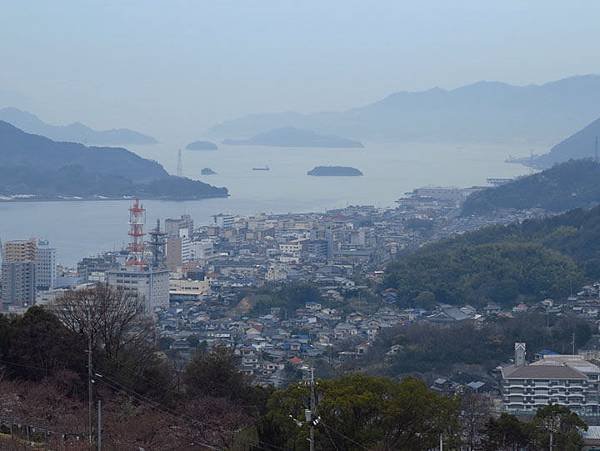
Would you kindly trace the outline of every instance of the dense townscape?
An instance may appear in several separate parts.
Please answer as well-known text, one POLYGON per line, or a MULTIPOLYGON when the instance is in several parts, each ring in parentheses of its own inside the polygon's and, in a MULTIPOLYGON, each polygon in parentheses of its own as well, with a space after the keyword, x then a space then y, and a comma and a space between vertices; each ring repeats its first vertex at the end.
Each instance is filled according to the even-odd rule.
MULTIPOLYGON (((34 239, 3 243, 2 306, 9 317, 40 306, 69 324, 80 307, 74 299, 86 299, 101 286, 127 306, 126 296, 140 301, 140 318, 144 318, 144 342, 152 345, 184 380, 189 380, 192 369, 230 360, 231 369, 255 388, 286 390, 315 378, 327 380, 355 372, 395 378, 415 376, 426 384, 430 392, 451 400, 457 398, 485 404, 486 415, 530 416, 549 404, 563 405, 582 417, 592 429, 600 416, 600 341, 596 335, 600 298, 600 284, 573 275, 567 295, 558 289, 552 299, 545 286, 529 296, 506 297, 498 286, 455 302, 434 284, 412 279, 395 262, 427 257, 431 244, 439 260, 455 240, 477 241, 477 233, 562 218, 555 212, 540 208, 495 210, 493 214, 465 215, 464 199, 487 188, 424 187, 407 194, 392 208, 353 206, 321 213, 262 214, 249 217, 220 214, 214 216, 210 224, 195 225, 191 216, 185 215, 146 226, 144 204, 136 199, 129 208, 129 245, 121 251, 110 251, 81 259, 75 269, 57 265, 56 251, 48 242, 34 239), (407 291, 406 284, 426 284, 407 291)), ((517 182, 495 178, 488 183, 499 188, 517 182)), ((482 443, 486 436, 480 429, 471 439, 482 443)))
MULTIPOLYGON (((541 213, 533 211, 494 216, 461 218, 458 213, 461 202, 474 189, 442 188, 422 188, 399 200, 395 208, 381 209, 369 206, 354 206, 322 213, 267 215, 244 217, 221 214, 214 216, 212 225, 195 226, 191 217, 167 218, 163 227, 150 231, 140 257, 145 266, 131 264, 131 248, 84 258, 72 269, 60 267, 56 270, 56 251, 46 242, 26 241, 5 243, 3 305, 8 312, 21 312, 31 305, 48 305, 71 289, 81 289, 97 283, 134 290, 145 296, 146 310, 154 315, 164 348, 187 360, 199 342, 210 347, 220 344, 233 348, 241 354, 241 369, 261 382, 278 386, 288 381, 287 367, 305 368, 314 360, 343 360, 365 351, 381 329, 407 323, 430 315, 446 315, 451 309, 441 305, 435 312, 417 308, 398 308, 395 290, 380 288, 386 264, 402 253, 431 241, 491 224, 525 219, 541 213), (356 342, 356 349, 336 349, 349 340, 356 342), (35 284, 26 284, 35 273, 35 284)), ((458 319, 469 317, 458 312, 458 319)))
POLYGON ((377 1, 146 2, 142 1, 62 2, 5 2, 0 19, 0 197, 0 451, 600 451, 600 65, 597 56, 599 2, 571 2, 377 1))

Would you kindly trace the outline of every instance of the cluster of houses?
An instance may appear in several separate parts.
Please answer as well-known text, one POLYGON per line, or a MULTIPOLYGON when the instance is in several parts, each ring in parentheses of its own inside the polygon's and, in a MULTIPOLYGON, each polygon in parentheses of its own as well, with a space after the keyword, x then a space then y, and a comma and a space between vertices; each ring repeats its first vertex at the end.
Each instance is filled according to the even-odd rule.
POLYGON ((227 346, 239 357, 240 370, 251 376, 260 384, 279 386, 288 382, 295 372, 307 368, 321 358, 330 362, 354 358, 367 351, 373 340, 383 328, 397 326, 409 320, 407 315, 396 309, 384 307, 369 315, 353 312, 345 315, 337 309, 325 306, 316 302, 309 302, 287 315, 280 308, 273 308, 269 314, 252 317, 241 314, 236 317, 215 315, 214 303, 206 302, 201 304, 188 302, 173 306, 158 315, 162 338, 169 337, 169 350, 177 350, 182 358, 190 358, 198 346, 227 346))

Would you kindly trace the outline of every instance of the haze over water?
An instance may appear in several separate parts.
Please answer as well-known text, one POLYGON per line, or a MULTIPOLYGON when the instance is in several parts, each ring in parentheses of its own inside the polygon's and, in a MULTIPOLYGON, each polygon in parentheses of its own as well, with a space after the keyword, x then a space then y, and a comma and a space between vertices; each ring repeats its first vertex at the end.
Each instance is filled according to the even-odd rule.
MULTIPOLYGON (((144 201, 147 211, 147 229, 153 227, 157 218, 177 217, 185 213, 191 214, 197 224, 209 224, 212 215, 222 213, 242 214, 302 212, 317 211, 354 205, 393 206, 394 201, 407 192, 421 186, 432 185, 465 187, 484 184, 487 177, 512 177, 528 173, 528 168, 503 162, 508 155, 524 155, 531 149, 512 146, 481 144, 366 144, 364 149, 330 149, 221 146, 218 151, 183 151, 183 175, 218 186, 226 186, 231 194, 230 198, 183 202, 144 201), (338 165, 355 167, 365 174, 361 177, 310 177, 305 174, 316 165, 338 165), (217 175, 200 177, 200 172, 205 166, 215 170, 217 175), (252 167, 270 166, 270 171, 253 171, 252 167)), ((5 240, 35 237, 49 239, 58 250, 58 262, 72 266, 82 257, 94 255, 104 250, 121 248, 127 241, 128 201, 70 202, 38 202, 0 203, 0 239, 5 240)), ((131 148, 142 156, 158 160, 172 173, 176 171, 178 145, 158 145, 131 148)))

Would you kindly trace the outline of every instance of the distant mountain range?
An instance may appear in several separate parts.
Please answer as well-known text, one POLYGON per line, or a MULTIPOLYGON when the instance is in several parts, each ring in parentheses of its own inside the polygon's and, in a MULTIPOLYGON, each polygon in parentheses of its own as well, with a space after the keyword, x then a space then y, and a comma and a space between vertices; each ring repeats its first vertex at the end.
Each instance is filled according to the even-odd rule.
POLYGON ((4 121, 0 121, 0 197, 5 200, 21 196, 29 196, 39 200, 70 198, 119 198, 135 196, 158 199, 196 199, 228 196, 227 189, 214 187, 201 182, 169 175, 159 163, 145 159, 123 148, 99 147, 88 147, 79 143, 57 142, 42 136, 27 133, 4 121))
POLYGON ((322 133, 344 136, 358 140, 467 142, 506 142, 526 144, 553 144, 600 116, 600 75, 586 75, 572 77, 539 85, 516 86, 504 83, 483 81, 450 90, 435 88, 420 92, 398 92, 372 104, 344 111, 303 114, 292 112, 255 114, 224 122, 209 129, 206 135, 217 138, 247 138, 268 130, 284 127, 294 127, 322 133))
POLYGON ((85 125, 78 122, 66 125, 52 125, 44 122, 36 116, 34 114, 11 107, 0 109, 0 120, 7 122, 24 131, 35 134, 42 135, 57 141, 78 142, 78 143, 100 145, 144 145, 157 143, 156 139, 138 132, 125 128, 106 130, 95 130, 85 125))
POLYGON ((559 212, 579 208, 587 208, 600 204, 600 164, 590 159, 580 159, 561 163, 541 172, 531 175, 522 177, 501 186, 489 188, 471 194, 464 203, 462 209, 462 215, 475 215, 492 213, 498 210, 512 209, 519 210, 538 208, 553 212, 559 212))
POLYGON ((364 147, 361 142, 332 135, 328 135, 320 134, 310 130, 300 129, 293 127, 282 127, 257 134, 249 139, 225 139, 222 144, 237 145, 255 145, 285 147, 309 147, 332 148, 360 148, 364 147))

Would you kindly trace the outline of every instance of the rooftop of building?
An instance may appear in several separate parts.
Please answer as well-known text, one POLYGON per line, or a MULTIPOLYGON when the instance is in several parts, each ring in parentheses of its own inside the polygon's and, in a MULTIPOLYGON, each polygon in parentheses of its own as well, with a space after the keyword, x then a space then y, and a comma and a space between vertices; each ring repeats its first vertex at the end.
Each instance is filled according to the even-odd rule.
POLYGON ((558 362, 550 362, 540 363, 540 361, 530 365, 518 366, 512 365, 502 368, 502 374, 504 379, 573 379, 586 380, 587 376, 582 372, 564 363, 558 362))

